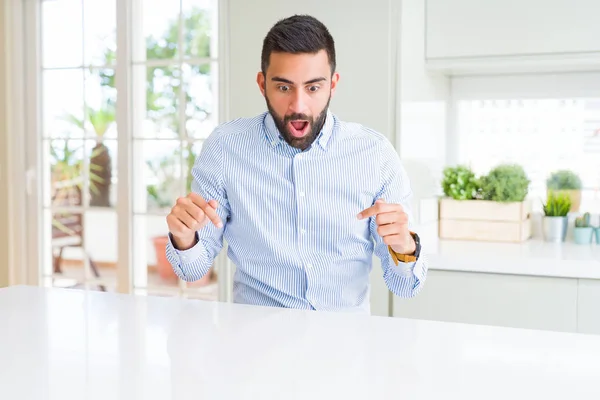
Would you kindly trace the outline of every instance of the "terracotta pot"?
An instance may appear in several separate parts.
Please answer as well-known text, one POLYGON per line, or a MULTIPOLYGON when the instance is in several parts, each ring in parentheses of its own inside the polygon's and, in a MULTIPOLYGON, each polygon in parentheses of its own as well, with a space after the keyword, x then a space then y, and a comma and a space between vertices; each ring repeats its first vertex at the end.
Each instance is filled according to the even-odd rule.
MULTIPOLYGON (((107 147, 102 142, 98 142, 92 150, 93 155, 90 159, 90 165, 98 167, 93 172, 98 179, 90 183, 90 206, 101 207, 111 207, 110 201, 112 172, 112 161, 107 147)), ((89 173, 93 173, 91 169, 89 173)))
POLYGON ((155 250, 157 267, 158 272, 160 277, 165 280, 172 281, 177 281, 177 276, 174 271, 166 256, 166 246, 169 241, 167 236, 153 238, 153 242, 155 250))
MULTIPOLYGON (((155 250, 157 263, 157 269, 160 277, 165 280, 171 282, 177 282, 178 278, 173 269, 166 256, 166 247, 169 241, 167 236, 153 237, 153 242, 155 250)), ((213 272, 212 267, 201 279, 193 282, 188 282, 188 287, 195 287, 207 285, 212 279, 213 272)))

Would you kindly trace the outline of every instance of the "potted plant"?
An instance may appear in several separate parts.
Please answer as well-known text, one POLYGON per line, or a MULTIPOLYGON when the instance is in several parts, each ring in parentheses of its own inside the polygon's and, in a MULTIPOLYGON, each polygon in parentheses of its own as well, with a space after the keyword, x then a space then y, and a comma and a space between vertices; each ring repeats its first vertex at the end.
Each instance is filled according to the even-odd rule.
POLYGON ((530 201, 525 199, 527 195, 530 182, 521 166, 512 164, 502 164, 491 170, 488 175, 479 178, 468 168, 464 166, 450 167, 445 168, 442 186, 446 197, 440 200, 439 237, 446 239, 499 241, 502 242, 521 242, 528 239, 531 235, 531 206, 530 201))
POLYGON ((480 191, 480 182, 471 169, 463 165, 459 165, 455 167, 446 167, 443 172, 444 177, 442 183, 442 187, 445 195, 456 200, 469 200, 476 199, 480 191))
POLYGON ((520 165, 512 164, 504 164, 496 167, 489 172, 488 175, 481 178, 481 188, 484 199, 499 202, 520 202, 524 201, 527 195, 530 182, 524 170, 520 165))
POLYGON ((547 199, 546 204, 543 205, 544 216, 543 221, 543 231, 545 240, 551 242, 563 242, 566 236, 568 220, 567 216, 571 207, 571 198, 565 192, 557 193, 549 191, 547 195, 547 199))
POLYGON ((581 204, 581 191, 582 183, 580 177, 570 170, 559 170, 552 173, 546 181, 547 190, 559 193, 566 193, 571 199, 571 212, 578 212, 581 204))
POLYGON ((89 176, 90 206, 97 207, 110 207, 111 188, 112 176, 112 159, 104 140, 108 132, 115 123, 116 115, 115 105, 109 100, 104 100, 98 109, 88 106, 85 107, 85 118, 82 119, 72 114, 65 115, 64 119, 86 133, 90 131, 94 132, 96 136, 96 143, 91 152, 89 162, 89 167, 90 171, 89 176))
POLYGON ((594 232, 594 228, 590 224, 590 215, 587 211, 583 216, 577 217, 575 221, 574 235, 574 239, 575 243, 580 244, 591 244, 592 239, 594 232))

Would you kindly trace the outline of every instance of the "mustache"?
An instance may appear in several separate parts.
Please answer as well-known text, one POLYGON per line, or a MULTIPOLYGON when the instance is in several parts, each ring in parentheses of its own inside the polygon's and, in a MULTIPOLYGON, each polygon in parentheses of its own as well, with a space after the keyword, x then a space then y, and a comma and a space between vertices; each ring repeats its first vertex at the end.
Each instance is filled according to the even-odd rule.
POLYGON ((307 116, 306 114, 300 113, 292 113, 294 114, 286 115, 284 118, 284 123, 286 123, 293 120, 305 120, 311 122, 312 122, 312 118, 307 116))

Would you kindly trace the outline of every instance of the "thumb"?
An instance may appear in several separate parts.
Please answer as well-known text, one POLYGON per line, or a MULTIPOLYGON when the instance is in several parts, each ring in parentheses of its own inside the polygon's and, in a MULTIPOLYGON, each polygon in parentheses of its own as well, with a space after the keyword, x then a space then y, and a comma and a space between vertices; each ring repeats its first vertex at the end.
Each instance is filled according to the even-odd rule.
POLYGON ((379 199, 374 203, 385 203, 385 200, 383 199, 379 199))
POLYGON ((217 209, 219 204, 218 203, 216 200, 213 199, 208 202, 208 203, 212 208, 217 209))

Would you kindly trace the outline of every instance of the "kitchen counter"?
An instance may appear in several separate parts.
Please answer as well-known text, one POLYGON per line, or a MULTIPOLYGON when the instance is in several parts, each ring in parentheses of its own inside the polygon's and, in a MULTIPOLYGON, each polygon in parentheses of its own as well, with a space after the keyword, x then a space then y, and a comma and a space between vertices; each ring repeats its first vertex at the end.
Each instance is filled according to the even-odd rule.
POLYGON ((8 399, 34 400, 109 399, 410 399, 600 399, 600 336, 403 319, 280 309, 174 298, 147 297, 63 289, 46 289, 30 287, 11 287, 0 291, 0 397, 8 399))
POLYGON ((439 270, 521 275, 583 279, 600 279, 600 245, 578 245, 572 242, 556 243, 551 243, 536 239, 532 239, 522 243, 501 243, 445 240, 435 239, 429 242, 427 253, 430 269, 439 270))

